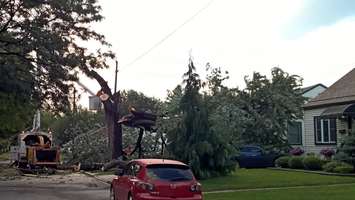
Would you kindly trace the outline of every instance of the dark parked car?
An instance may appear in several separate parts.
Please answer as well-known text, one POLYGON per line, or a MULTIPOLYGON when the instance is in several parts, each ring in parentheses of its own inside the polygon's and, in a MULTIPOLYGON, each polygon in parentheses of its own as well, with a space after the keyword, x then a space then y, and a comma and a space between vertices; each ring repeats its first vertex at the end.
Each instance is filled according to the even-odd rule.
POLYGON ((201 184, 198 183, 189 167, 183 163, 178 161, 162 159, 139 159, 129 162, 125 170, 116 172, 118 176, 117 178, 113 179, 110 192, 110 199, 115 200, 202 200, 201 184))
POLYGON ((272 152, 266 153, 266 151, 262 148, 258 146, 250 145, 246 146, 243 146, 240 150, 239 155, 235 157, 235 159, 238 163, 240 168, 258 168, 271 167, 275 166, 275 160, 281 156, 281 154, 272 152))

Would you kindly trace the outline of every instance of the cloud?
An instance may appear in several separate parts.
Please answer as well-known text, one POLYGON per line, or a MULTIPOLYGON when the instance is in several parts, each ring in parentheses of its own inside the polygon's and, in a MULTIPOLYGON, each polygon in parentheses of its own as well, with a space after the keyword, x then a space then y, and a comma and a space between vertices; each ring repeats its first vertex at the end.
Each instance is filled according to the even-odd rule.
POLYGON ((309 0, 304 2, 304 6, 301 12, 297 15, 288 23, 286 28, 284 29, 285 37, 291 38, 295 38, 299 37, 308 32, 323 26, 329 26, 334 24, 338 21, 348 17, 355 15, 355 11, 354 9, 355 5, 355 1, 343 0, 309 0))
MULTIPOLYGON (((229 71, 231 78, 227 84, 232 87, 244 87, 243 77, 257 71, 268 75, 272 67, 278 66, 292 74, 297 74, 303 77, 305 86, 317 83, 331 84, 353 68, 355 47, 355 19, 350 17, 330 24, 314 27, 296 38, 285 38, 282 34, 288 21, 298 13, 304 6, 303 1, 291 1, 279 0, 261 1, 253 0, 247 1, 225 0, 214 1, 211 6, 153 51, 129 67, 123 67, 145 51, 207 3, 207 0, 193 1, 186 0, 174 1, 159 0, 145 1, 118 1, 102 0, 106 20, 94 26, 96 30, 105 34, 107 38, 113 45, 113 49, 117 52, 119 64, 118 85, 120 89, 133 89, 154 97, 165 98, 167 89, 172 89, 182 81, 182 74, 186 71, 188 59, 191 51, 199 73, 203 72, 207 62, 229 71)), ((100 71, 112 87, 114 78, 114 62, 111 62, 112 68, 100 71)), ((99 89, 98 83, 83 77, 82 81, 95 91, 99 89)), ((87 98, 83 98, 82 103, 87 105, 87 98)))

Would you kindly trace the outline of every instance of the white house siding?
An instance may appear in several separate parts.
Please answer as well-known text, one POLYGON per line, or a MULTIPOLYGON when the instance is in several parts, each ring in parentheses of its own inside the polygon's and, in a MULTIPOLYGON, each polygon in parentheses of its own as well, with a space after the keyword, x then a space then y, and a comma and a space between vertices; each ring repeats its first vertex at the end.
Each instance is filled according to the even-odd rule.
MULTIPOLYGON (((308 153, 314 153, 319 154, 322 149, 327 148, 336 148, 336 145, 315 145, 314 123, 314 117, 316 116, 320 116, 320 114, 327 108, 318 108, 320 109, 305 110, 304 113, 304 150, 308 153)), ((338 126, 338 121, 340 120, 337 120, 337 130, 339 130, 338 127, 340 124, 338 126)))
MULTIPOLYGON (((316 86, 318 87, 315 87, 308 91, 302 94, 302 96, 308 98, 308 100, 314 98, 324 91, 326 90, 326 88, 320 85, 316 86)), ((304 117, 303 119, 299 119, 295 121, 302 122, 302 134, 301 132, 302 138, 302 144, 298 145, 290 145, 294 148, 298 147, 302 147, 305 146, 305 128, 304 117)))

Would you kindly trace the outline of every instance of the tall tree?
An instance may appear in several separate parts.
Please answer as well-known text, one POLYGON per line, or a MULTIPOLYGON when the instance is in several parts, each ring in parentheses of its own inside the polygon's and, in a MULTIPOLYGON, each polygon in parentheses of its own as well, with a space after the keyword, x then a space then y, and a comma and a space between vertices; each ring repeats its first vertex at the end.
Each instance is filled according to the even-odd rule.
MULTIPOLYGON (((168 133, 168 146, 170 151, 176 159, 182 160, 190 164, 197 177, 202 178, 228 173, 233 167, 229 157, 229 149, 224 138, 220 137, 219 133, 211 130, 211 125, 209 120, 209 116, 206 99, 204 97, 200 92, 202 85, 199 75, 195 71, 195 67, 191 59, 189 60, 188 70, 184 75, 184 86, 182 95, 178 107, 178 111, 176 112, 180 117, 175 128, 168 133)), ((175 92, 178 94, 178 87, 175 92)))
MULTIPOLYGON (((34 81, 30 100, 35 102, 36 106, 61 112, 67 110, 69 106, 69 90, 72 81, 78 80, 76 71, 81 71, 89 77, 94 79, 100 84, 102 91, 109 96, 109 100, 105 101, 104 105, 111 147, 113 148, 112 158, 116 158, 120 156, 122 152, 122 134, 120 125, 116 123, 119 116, 118 108, 119 100, 119 93, 113 94, 110 89, 107 83, 95 70, 98 69, 107 68, 107 59, 114 57, 113 53, 108 50, 110 46, 103 35, 98 33, 90 27, 93 22, 100 22, 103 18, 100 13, 101 9, 96 0, 0 0, 0 59, 5 61, 7 66, 15 66, 22 71, 29 72, 34 81), (88 41, 95 41, 99 48, 94 51, 90 51, 82 45, 79 45, 88 41)), ((5 63, 1 60, 0 65, 5 63)))
POLYGON ((246 88, 239 92, 238 104, 245 112, 248 119, 245 124, 245 130, 243 133, 242 137, 245 143, 252 143, 261 145, 267 148, 274 148, 281 149, 288 146, 286 133, 287 129, 287 123, 302 116, 302 106, 305 100, 300 91, 300 87, 302 84, 302 79, 298 76, 294 75, 290 75, 279 68, 273 68, 271 72, 273 78, 269 79, 259 73, 254 73, 252 79, 245 78, 246 88))

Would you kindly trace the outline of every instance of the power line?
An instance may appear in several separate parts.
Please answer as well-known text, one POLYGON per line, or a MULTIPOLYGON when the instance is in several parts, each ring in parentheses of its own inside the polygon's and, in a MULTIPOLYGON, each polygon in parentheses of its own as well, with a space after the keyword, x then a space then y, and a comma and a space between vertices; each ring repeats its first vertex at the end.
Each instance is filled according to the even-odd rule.
POLYGON ((174 29, 164 37, 156 43, 150 48, 142 53, 133 60, 121 68, 122 71, 122 69, 132 65, 144 57, 152 51, 159 46, 173 35, 180 29, 190 22, 211 5, 214 0, 210 0, 207 4, 200 9, 193 15, 186 20, 181 24, 174 29))

